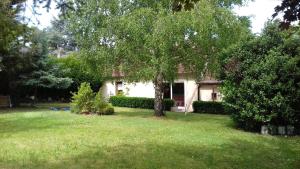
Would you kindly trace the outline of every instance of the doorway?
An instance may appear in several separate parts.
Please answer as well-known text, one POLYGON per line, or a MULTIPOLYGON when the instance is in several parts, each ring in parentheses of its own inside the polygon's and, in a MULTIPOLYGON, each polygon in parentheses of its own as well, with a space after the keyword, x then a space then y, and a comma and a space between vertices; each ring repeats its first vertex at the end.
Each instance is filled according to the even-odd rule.
POLYGON ((184 99, 185 101, 184 96, 184 83, 174 83, 172 86, 172 93, 173 99, 175 102, 175 106, 180 107, 184 107, 185 104, 184 99))
POLYGON ((166 99, 171 99, 171 88, 170 83, 164 83, 164 93, 163 98, 166 99))

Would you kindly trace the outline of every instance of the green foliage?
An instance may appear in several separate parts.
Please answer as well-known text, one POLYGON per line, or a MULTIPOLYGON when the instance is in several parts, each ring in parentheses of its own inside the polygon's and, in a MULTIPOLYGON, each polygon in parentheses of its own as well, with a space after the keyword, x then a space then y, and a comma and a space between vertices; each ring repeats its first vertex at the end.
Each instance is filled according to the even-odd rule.
POLYGON ((22 79, 22 82, 25 86, 35 88, 48 88, 65 89, 69 87, 73 81, 69 78, 65 77, 63 77, 60 71, 61 71, 56 65, 52 63, 48 56, 48 47, 46 34, 44 31, 40 31, 36 29, 32 33, 30 38, 31 38, 30 54, 26 54, 32 56, 27 56, 32 58, 35 59, 30 61, 32 65, 31 69, 28 73, 21 75, 22 79))
MULTIPOLYGON (((293 23, 300 20, 300 1, 298 0, 282 0, 281 4, 275 7, 275 13, 271 16, 274 18, 278 16, 279 14, 283 14, 283 20, 280 25, 281 27, 287 29, 293 23)), ((299 22, 298 23, 299 25, 299 22)))
MULTIPOLYGON (((48 57, 49 49, 49 44, 53 46, 53 42, 59 39, 51 38, 50 33, 45 30, 42 31, 35 28, 28 27, 24 21, 28 19, 23 20, 23 13, 21 17, 20 12, 25 10, 26 4, 25 5, 26 0, 1 0, 0 3, 0 82, 0 93, 6 95, 10 95, 14 104, 17 105, 20 99, 30 95, 36 95, 38 91, 47 90, 58 91, 69 87, 72 82, 71 78, 63 77, 56 65, 50 65, 48 57)), ((73 44, 69 41, 64 44, 73 44)), ((60 31, 56 31, 53 35, 60 31)), ((58 34, 57 37, 63 34, 58 34)))
POLYGON ((23 75, 24 85, 34 88, 38 87, 47 88, 65 89, 69 87, 72 83, 73 82, 71 78, 58 77, 52 72, 48 70, 47 71, 43 70, 37 70, 33 72, 29 74, 31 75, 24 77, 23 75))
POLYGON ((61 53, 67 54, 67 52, 70 52, 75 51, 77 46, 75 42, 74 37, 68 29, 67 25, 67 21, 64 17, 60 17, 60 18, 52 20, 51 23, 51 27, 49 27, 46 29, 47 39, 48 39, 49 49, 52 54, 54 54, 58 55, 58 51, 63 52, 61 53))
MULTIPOLYGON (((10 48, 12 42, 14 42, 18 36, 19 36, 27 29, 25 25, 21 24, 17 19, 17 15, 20 10, 21 10, 21 6, 20 4, 16 5, 16 1, 8 0, 1 0, 0 3, 0 60, 3 55, 3 54, 8 52, 10 48), (14 8, 11 6, 15 5, 14 8)), ((1 64, 1 59, 0 62, 1 64)))
POLYGON ((111 104, 108 104, 104 99, 102 95, 102 91, 100 89, 99 91, 96 95, 94 100, 93 109, 94 107, 93 112, 99 115, 109 115, 114 114, 114 109, 111 104))
POLYGON ((170 111, 171 109, 171 107, 173 107, 175 103, 174 100, 170 99, 164 99, 163 102, 164 109, 170 111))
MULTIPOLYGON (((174 0, 173 3, 173 10, 175 11, 192 10, 195 6, 198 1, 201 1, 199 0, 174 0)), ((247 0, 210 0, 213 2, 218 6, 224 7, 228 7, 229 8, 234 6, 232 5, 242 5, 245 1, 249 1, 247 0)))
POLYGON ((258 131, 263 124, 280 125, 300 125, 299 104, 300 96, 300 69, 299 65, 300 61, 300 33, 299 28, 282 32, 279 30, 277 22, 268 24, 261 36, 240 44, 225 52, 223 56, 225 61, 223 66, 225 74, 225 82, 223 88, 224 99, 229 105, 232 112, 232 117, 238 126, 248 130, 254 130, 258 131))
POLYGON ((102 79, 100 75, 91 70, 91 68, 87 66, 87 64, 80 58, 80 54, 76 52, 74 52, 63 58, 53 58, 52 60, 53 64, 57 65, 59 68, 63 76, 72 79, 73 82, 69 89, 72 91, 77 90, 81 83, 86 82, 90 83, 91 86, 93 90, 99 89, 102 79))
POLYGON ((113 71, 119 71, 125 74, 125 80, 130 82, 143 81, 153 81, 155 88, 155 115, 159 116, 163 116, 162 105, 163 81, 172 81, 178 77, 178 66, 182 65, 185 71, 189 72, 189 76, 199 80, 208 69, 211 73, 215 73, 218 67, 217 56, 219 52, 231 45, 238 42, 248 34, 248 29, 242 21, 229 9, 216 4, 214 1, 199 0, 191 11, 173 12, 172 7, 173 1, 168 0, 156 1, 124 1, 114 0, 108 1, 90 0, 79 6, 80 10, 70 11, 68 21, 70 30, 76 35, 76 40, 83 54, 83 58, 95 72, 100 74, 104 77, 111 77, 113 71))
POLYGON ((119 91, 116 96, 126 96, 124 92, 125 91, 119 91))
POLYGON ((103 112, 100 113, 100 115, 111 115, 115 113, 114 108, 111 104, 109 104, 104 108, 103 112))
MULTIPOLYGON (((153 109, 154 107, 154 99, 152 98, 133 97, 117 96, 112 96, 111 98, 110 96, 109 102, 112 103, 113 106, 125 107, 138 108, 153 109)), ((165 99, 163 100, 164 110, 170 110, 174 105, 174 101, 170 99, 165 99)))
POLYGON ((104 111, 103 110, 107 107, 107 103, 104 101, 101 91, 99 91, 96 95, 94 101, 93 106, 94 104, 94 110, 92 110, 98 114, 102 114, 100 113, 104 111))
MULTIPOLYGON (((82 83, 79 88, 77 93, 73 93, 71 105, 71 112, 79 114, 84 113, 91 113, 93 109, 95 96, 91 88, 89 83, 82 83)), ((99 98, 95 99, 98 100, 98 99, 99 98)))
MULTIPOLYGON (((133 7, 125 10, 113 0, 108 2, 92 0, 86 2, 81 8, 81 15, 79 16, 75 13, 70 13, 69 23, 72 31, 75 33, 78 43, 82 49, 83 57, 92 68, 97 72, 109 77, 113 70, 119 70, 125 73, 128 81, 146 81, 155 79, 160 72, 166 80, 171 81, 177 77, 178 64, 182 64, 187 72, 193 72, 196 78, 200 78, 206 68, 216 71, 216 56, 220 51, 243 38, 248 30, 242 23, 229 9, 216 6, 211 2, 202 0, 198 2, 193 10, 173 13, 171 10, 162 4, 159 8, 152 7, 134 6, 137 4, 127 4, 133 7), (96 12, 100 5, 104 9, 111 12, 110 16, 104 12, 96 12)), ((155 4, 161 4, 156 1, 155 4)))
POLYGON ((89 113, 94 113, 100 115, 109 115, 114 114, 114 108, 109 104, 105 102, 102 95, 102 91, 100 89, 96 96, 93 92, 89 83, 83 82, 80 86, 77 93, 73 93, 71 105, 71 112, 79 114, 84 113, 91 114, 89 113))
POLYGON ((227 114, 227 113, 224 108, 224 104, 221 102, 204 101, 194 101, 192 107, 193 105, 193 109, 195 113, 200 113, 217 114, 227 114))
POLYGON ((1 94, 11 95, 13 100, 14 104, 18 104, 18 98, 21 98, 27 95, 37 95, 38 90, 47 89, 64 89, 69 87, 72 82, 71 78, 64 77, 61 72, 57 65, 53 64, 52 63, 48 56, 48 48, 47 37, 45 31, 41 31, 37 29, 33 28, 26 28, 26 35, 25 33, 21 36, 13 41, 10 45, 10 49, 2 60, 3 66, 4 67, 2 71, 0 71, 0 81, 2 82, 0 85, 0 90, 1 94))

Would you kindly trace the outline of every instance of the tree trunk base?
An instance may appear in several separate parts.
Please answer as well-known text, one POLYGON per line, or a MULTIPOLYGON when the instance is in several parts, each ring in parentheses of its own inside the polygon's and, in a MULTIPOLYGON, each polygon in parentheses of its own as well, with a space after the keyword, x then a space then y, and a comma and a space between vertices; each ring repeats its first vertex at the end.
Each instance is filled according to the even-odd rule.
POLYGON ((165 116, 163 102, 163 88, 164 90, 163 81, 163 77, 162 73, 158 73, 158 74, 154 81, 155 94, 154 105, 154 116, 159 117, 165 116))
POLYGON ((154 116, 159 117, 165 117, 166 116, 165 112, 158 112, 160 113, 155 112, 154 115, 154 116))

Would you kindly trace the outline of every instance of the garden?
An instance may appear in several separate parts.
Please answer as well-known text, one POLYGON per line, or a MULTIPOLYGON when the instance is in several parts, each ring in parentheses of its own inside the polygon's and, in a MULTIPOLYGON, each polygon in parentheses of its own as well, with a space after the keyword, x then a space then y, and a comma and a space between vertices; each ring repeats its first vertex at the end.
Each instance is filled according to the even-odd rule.
POLYGON ((300 167, 300 137, 289 137, 267 136, 236 129, 230 117, 226 115, 192 114, 185 115, 181 113, 167 112, 167 117, 160 119, 153 117, 153 111, 148 109, 126 108, 115 107, 115 114, 106 116, 73 114, 68 111, 51 111, 48 107, 65 107, 69 104, 38 104, 38 108, 26 108, 4 109, 0 110, 0 168, 46 168, 89 168, 266 168, 291 169, 300 167))
POLYGON ((235 8, 262 1, 232 0, 162 0, 158 1, 146 0, 135 1, 129 0, 71 0, 1 0, 0 8, 0 169, 39 168, 210 168, 245 168, 296 169, 300 168, 300 1, 281 0, 274 8, 270 19, 266 19, 259 33, 255 33, 252 27, 255 20, 250 16, 239 15, 235 8), (40 16, 49 17, 48 26, 43 28, 32 23, 40 16), (56 17, 51 12, 54 8, 57 13, 56 17))

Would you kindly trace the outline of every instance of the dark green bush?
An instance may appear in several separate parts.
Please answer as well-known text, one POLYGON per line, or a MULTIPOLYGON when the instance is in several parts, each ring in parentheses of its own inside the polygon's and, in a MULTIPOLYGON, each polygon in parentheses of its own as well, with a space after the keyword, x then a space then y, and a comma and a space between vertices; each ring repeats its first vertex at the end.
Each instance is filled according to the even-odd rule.
POLYGON ((278 23, 269 23, 260 36, 253 38, 254 39, 239 44, 226 50, 221 56, 224 62, 222 65, 224 80, 222 87, 223 99, 231 108, 232 118, 237 127, 252 131, 260 131, 262 125, 267 125, 284 126, 289 125, 297 127, 300 123, 299 107, 300 103, 300 36, 300 30, 298 29, 287 31, 283 31, 278 28, 278 23))
POLYGON ((200 113, 217 114, 227 114, 225 110, 224 106, 222 102, 203 101, 196 101, 194 102, 193 103, 193 108, 195 113, 200 113))
POLYGON ((171 109, 171 107, 173 107, 175 103, 174 100, 170 99, 164 99, 164 104, 165 110, 166 110, 170 111, 171 109))
MULTIPOLYGON (((133 97, 118 96, 111 96, 109 102, 114 106, 124 107, 137 108, 153 109, 154 107, 154 99, 152 98, 133 97)), ((174 101, 170 99, 164 99, 164 104, 165 110, 170 110, 173 105, 174 105, 174 101)))

